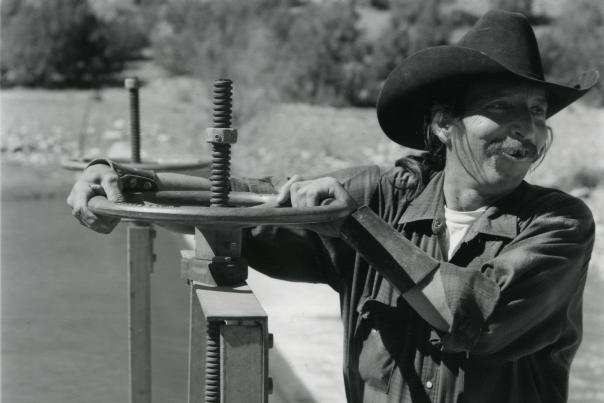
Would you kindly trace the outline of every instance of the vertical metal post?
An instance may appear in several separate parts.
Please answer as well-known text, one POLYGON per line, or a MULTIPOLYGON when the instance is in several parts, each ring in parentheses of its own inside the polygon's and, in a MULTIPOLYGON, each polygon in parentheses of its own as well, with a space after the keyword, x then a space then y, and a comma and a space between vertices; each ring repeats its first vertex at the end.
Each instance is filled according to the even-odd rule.
POLYGON ((129 319, 129 364, 130 386, 130 403, 151 403, 151 347, 150 324, 150 276, 153 269, 153 262, 155 258, 153 251, 153 240, 155 232, 151 225, 145 223, 133 222, 128 225, 127 234, 128 277, 129 297, 128 309, 129 319))

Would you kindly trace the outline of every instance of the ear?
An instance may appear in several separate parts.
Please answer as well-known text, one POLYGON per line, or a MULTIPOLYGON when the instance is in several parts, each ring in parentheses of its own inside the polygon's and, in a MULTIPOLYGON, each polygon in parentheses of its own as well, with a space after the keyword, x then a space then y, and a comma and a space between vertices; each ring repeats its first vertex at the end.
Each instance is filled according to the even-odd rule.
POLYGON ((452 133, 454 129, 454 124, 450 116, 442 110, 434 110, 432 116, 431 125, 430 129, 434 135, 436 135, 442 143, 449 147, 451 146, 451 141, 452 133))

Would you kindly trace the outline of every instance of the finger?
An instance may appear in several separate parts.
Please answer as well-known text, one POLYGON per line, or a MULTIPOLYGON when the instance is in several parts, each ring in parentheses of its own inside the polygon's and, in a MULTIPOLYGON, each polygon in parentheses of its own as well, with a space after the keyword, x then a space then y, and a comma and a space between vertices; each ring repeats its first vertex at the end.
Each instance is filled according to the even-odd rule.
POLYGON ((321 196, 318 192, 314 191, 308 191, 305 197, 306 205, 307 206, 315 206, 319 205, 319 202, 321 198, 321 196))
POLYGON ((95 194, 91 186, 80 183, 75 185, 72 197, 72 212, 75 217, 83 224, 88 226, 93 224, 98 218, 95 214, 90 211, 87 206, 89 199, 95 194))
POLYGON ((66 200, 66 203, 71 207, 73 207, 73 187, 69 194, 66 200))
POLYGON ((290 190, 292 185, 297 182, 301 181, 302 179, 299 175, 295 175, 288 179, 288 180, 281 188, 278 194, 277 199, 277 203, 280 205, 285 205, 290 199, 290 190))
POLYGON ((299 183, 290 183, 288 193, 289 197, 289 201, 290 201, 292 207, 296 207, 297 202, 297 198, 299 187, 299 183))
POLYGON ((333 197, 337 200, 343 201, 349 208, 353 210, 357 208, 357 206, 355 201, 346 190, 339 182, 335 182, 335 184, 333 187, 333 197))
POLYGON ((101 183, 103 189, 106 195, 108 200, 115 202, 124 202, 124 197, 121 192, 119 188, 117 175, 112 174, 103 176, 101 183))

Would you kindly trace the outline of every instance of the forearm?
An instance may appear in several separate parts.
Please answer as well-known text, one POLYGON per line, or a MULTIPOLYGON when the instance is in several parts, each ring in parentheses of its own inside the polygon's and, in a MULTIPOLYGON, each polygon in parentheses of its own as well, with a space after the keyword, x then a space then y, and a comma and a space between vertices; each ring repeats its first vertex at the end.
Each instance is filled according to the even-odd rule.
POLYGON ((203 177, 167 172, 155 172, 151 170, 146 170, 127 167, 108 159, 101 158, 91 161, 88 166, 103 164, 112 168, 118 175, 118 179, 123 190, 128 191, 150 191, 173 190, 210 190, 211 183, 209 179, 203 177))

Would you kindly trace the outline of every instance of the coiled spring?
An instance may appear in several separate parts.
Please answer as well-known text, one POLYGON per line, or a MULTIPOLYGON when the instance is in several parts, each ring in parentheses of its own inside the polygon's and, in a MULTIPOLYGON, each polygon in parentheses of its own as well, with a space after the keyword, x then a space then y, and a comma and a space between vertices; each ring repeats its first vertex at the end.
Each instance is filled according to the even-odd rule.
POLYGON ((208 321, 207 326, 206 364, 205 387, 204 403, 220 403, 220 322, 212 321, 208 321))
POLYGON ((213 91, 213 122, 215 128, 228 128, 231 126, 232 110, 232 81, 227 79, 219 79, 214 82, 213 91))
MULTIPOLYGON (((230 144, 212 143, 212 159, 210 179, 211 185, 211 191, 210 206, 226 207, 228 203, 228 196, 230 188, 229 177, 230 179, 230 162, 231 148, 230 144)), ((232 116, 232 81, 225 79, 215 80, 213 91, 213 122, 215 128, 230 128, 232 116)))

